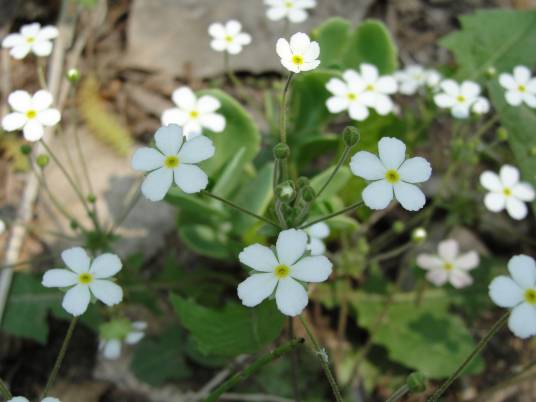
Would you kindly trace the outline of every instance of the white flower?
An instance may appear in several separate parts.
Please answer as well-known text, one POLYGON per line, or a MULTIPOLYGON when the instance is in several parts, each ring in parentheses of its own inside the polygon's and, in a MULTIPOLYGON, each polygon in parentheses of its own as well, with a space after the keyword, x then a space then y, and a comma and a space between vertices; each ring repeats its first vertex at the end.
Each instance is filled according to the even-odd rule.
POLYGON ((363 100, 368 106, 375 109, 378 114, 382 115, 386 115, 394 110, 394 104, 389 95, 394 94, 397 90, 397 83, 394 77, 387 75, 381 77, 376 66, 366 63, 360 64, 360 73, 359 75, 364 82, 365 86, 365 93, 362 95, 364 99, 363 100))
POLYGON ((147 326, 146 322, 138 321, 131 323, 127 320, 126 321, 129 326, 127 334, 119 334, 115 337, 102 338, 99 343, 99 348, 105 358, 110 360, 114 360, 120 358, 122 347, 123 342, 129 345, 133 345, 139 342, 144 337, 147 326))
POLYGON ((60 112, 56 109, 50 107, 53 102, 52 94, 44 90, 39 90, 32 97, 27 91, 18 90, 11 93, 8 97, 7 101, 14 111, 6 116, 2 119, 2 128, 6 131, 10 132, 22 129, 25 139, 29 141, 38 141, 44 136, 44 126, 50 127, 55 125, 60 121, 61 117, 60 112))
POLYGON ((21 27, 20 33, 13 33, 4 38, 2 42, 2 48, 10 48, 10 54, 16 59, 22 59, 25 57, 31 52, 38 56, 45 57, 51 54, 53 46, 51 40, 58 36, 58 31, 56 27, 52 26, 46 26, 42 28, 39 23, 32 23, 21 27))
POLYGON ((309 241, 307 245, 307 250, 311 251, 311 255, 321 255, 325 253, 326 247, 323 240, 329 236, 330 232, 329 226, 324 222, 319 222, 305 229, 305 230, 309 237, 309 241))
POLYGON ((214 38, 211 42, 211 46, 213 50, 220 52, 226 51, 230 54, 236 55, 242 51, 242 47, 251 43, 251 36, 247 33, 242 32, 242 27, 241 23, 235 20, 230 20, 225 25, 220 23, 214 23, 209 26, 208 32, 214 38))
POLYGON ((418 92, 421 88, 425 87, 433 88, 437 86, 441 78, 440 74, 436 71, 432 69, 426 69, 420 65, 409 65, 404 69, 395 73, 394 76, 399 85, 399 92, 405 95, 412 95, 418 92))
POLYGON ((298 73, 304 71, 309 71, 315 69, 321 63, 318 59, 320 52, 320 48, 318 43, 310 40, 310 38, 305 33, 297 32, 290 39, 290 44, 285 38, 279 38, 276 44, 276 51, 281 59, 281 63, 285 68, 294 73, 298 73))
POLYGON ((437 89, 442 79, 442 75, 437 71, 433 69, 428 69, 427 72, 426 84, 430 89, 435 90, 437 89))
POLYGON ((472 277, 467 272, 475 268, 479 265, 479 256, 476 251, 472 251, 459 255, 459 245, 457 241, 452 239, 442 241, 438 245, 438 255, 424 254, 418 255, 416 261, 418 266, 428 271, 426 278, 436 286, 442 286, 448 281, 456 288, 462 288, 471 285, 473 281, 472 277))
POLYGON ((425 195, 414 183, 426 182, 430 177, 432 170, 427 160, 421 157, 415 157, 405 160, 406 145, 396 138, 382 137, 378 143, 379 157, 367 151, 360 151, 352 157, 350 165, 351 171, 357 176, 374 181, 363 190, 362 197, 364 202, 370 209, 385 209, 393 198, 393 191, 395 196, 405 210, 414 211, 421 209, 425 203, 425 195))
POLYGON ((471 108, 472 112, 478 115, 480 115, 488 113, 490 109, 490 104, 487 98, 481 96, 476 99, 471 108))
POLYGON ((158 129, 155 134, 156 148, 144 147, 137 150, 134 154, 132 160, 132 165, 135 170, 149 173, 141 186, 141 190, 145 197, 152 201, 158 201, 162 200, 170 188, 173 182, 183 191, 188 194, 200 192, 208 186, 208 178, 204 171, 195 165, 214 156, 215 149, 211 140, 204 136, 197 136, 185 142, 179 126, 173 124, 158 129))
MULTIPOLYGON (((16 396, 7 401, 8 402, 28 402, 30 401, 26 398, 21 396, 16 396)), ((45 397, 45 398, 40 401, 42 402, 61 402, 59 399, 51 397, 45 397)))
POLYGON ((518 255, 511 258, 508 264, 508 269, 511 277, 505 276, 499 276, 492 281, 489 287, 489 294, 494 303, 501 307, 512 308, 508 323, 510 330, 517 336, 521 338, 527 338, 536 335, 536 265, 534 259, 525 255, 518 255))
POLYGON ((500 170, 499 175, 490 171, 485 171, 480 175, 480 184, 490 192, 485 196, 484 201, 485 206, 492 212, 499 212, 506 208, 508 213, 513 219, 520 220, 526 217, 528 210, 525 202, 533 201, 535 197, 535 193, 532 185, 526 182, 520 182, 520 175, 518 169, 510 165, 503 165, 500 170))
POLYGON ((521 65, 515 67, 512 75, 505 73, 500 74, 499 79, 500 85, 506 89, 505 97, 508 104, 514 106, 518 106, 523 103, 532 108, 536 108, 536 78, 532 78, 530 70, 526 67, 521 65))
POLYGON ((350 118, 360 121, 365 120, 369 115, 368 105, 371 104, 370 94, 365 94, 366 85, 364 81, 356 71, 352 70, 346 70, 342 76, 344 80, 336 78, 331 78, 326 85, 327 90, 334 95, 326 100, 326 105, 328 110, 332 113, 338 113, 348 109, 350 118), (369 98, 367 103, 367 96, 369 98))
POLYGON ((291 22, 298 23, 305 21, 308 15, 306 10, 314 8, 316 5, 316 0, 265 0, 265 4, 269 7, 267 11, 267 16, 270 20, 277 21, 286 18, 291 22))
POLYGON ((477 83, 470 81, 463 81, 461 85, 452 80, 448 79, 441 82, 440 87, 442 91, 434 96, 434 101, 438 107, 450 109, 452 116, 461 119, 467 118, 470 114, 471 109, 474 103, 480 98, 481 88, 477 83))
POLYGON ((275 291, 275 297, 278 309, 284 314, 290 316, 299 315, 308 304, 308 297, 304 286, 298 281, 307 282, 324 282, 332 272, 332 263, 324 256, 305 256, 307 245, 307 235, 303 230, 289 229, 279 233, 276 245, 277 257, 271 248, 259 244, 255 244, 247 247, 240 253, 239 258, 240 262, 260 273, 255 273, 238 285, 238 296, 246 307, 254 307, 270 296, 275 291))
POLYGON ((75 316, 80 316, 86 311, 92 295, 108 306, 112 306, 121 302, 123 297, 122 288, 113 282, 113 276, 121 270, 122 264, 117 255, 109 253, 99 255, 92 262, 85 250, 79 247, 75 247, 62 252, 61 256, 68 269, 56 268, 47 271, 43 276, 42 285, 48 287, 70 288, 66 293, 63 299, 62 306, 66 311, 75 316))
POLYGON ((172 93, 172 100, 178 106, 164 111, 161 118, 162 125, 176 124, 182 127, 184 136, 188 139, 201 134, 206 129, 216 132, 221 132, 225 129, 226 123, 224 116, 215 112, 221 107, 220 102, 215 97, 208 95, 202 96, 198 99, 193 91, 188 87, 184 86, 177 89, 172 93))

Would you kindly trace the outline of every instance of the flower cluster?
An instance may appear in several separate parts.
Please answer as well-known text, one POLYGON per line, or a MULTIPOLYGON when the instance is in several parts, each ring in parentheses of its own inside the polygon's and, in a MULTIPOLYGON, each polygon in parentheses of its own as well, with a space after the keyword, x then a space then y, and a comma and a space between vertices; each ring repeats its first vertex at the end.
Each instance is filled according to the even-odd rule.
POLYGON ((313 8, 317 5, 315 0, 263 0, 268 7, 266 15, 270 20, 277 21, 285 19, 293 23, 299 23, 305 21, 308 16, 307 10, 313 8))
POLYGON ((415 64, 413 65, 409 65, 404 69, 395 73, 393 77, 397 80, 399 87, 399 92, 404 95, 413 95, 423 88, 436 89, 441 80, 441 75, 435 70, 431 69, 427 69, 420 65, 415 64))
POLYGON ((481 86, 472 81, 464 81, 460 84, 450 79, 440 82, 440 92, 434 96, 434 102, 441 108, 449 109, 453 117, 460 119, 468 118, 472 112, 478 114, 484 114, 488 112, 490 108, 489 102, 485 97, 481 96, 481 86))

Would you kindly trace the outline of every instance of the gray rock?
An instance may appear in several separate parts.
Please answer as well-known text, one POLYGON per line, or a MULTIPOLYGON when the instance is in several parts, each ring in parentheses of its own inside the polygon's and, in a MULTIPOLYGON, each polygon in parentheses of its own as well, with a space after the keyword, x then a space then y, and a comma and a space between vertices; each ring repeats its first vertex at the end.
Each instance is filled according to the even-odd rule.
MULTIPOLYGON (((266 7, 262 0, 158 0, 134 0, 130 14, 128 30, 128 48, 124 66, 162 72, 176 76, 203 78, 221 74, 223 70, 223 53, 216 52, 211 49, 208 27, 212 22, 224 22, 231 19, 239 20, 243 24, 244 30, 253 36, 252 44, 246 47, 240 55, 231 57, 231 69, 260 73, 268 71, 279 71, 281 67, 275 51, 276 39, 285 35, 285 21, 269 21, 265 15, 266 7)), ((289 33, 310 31, 326 19, 335 16, 344 16, 356 25, 362 19, 373 0, 321 0, 304 23, 290 25, 289 33)))

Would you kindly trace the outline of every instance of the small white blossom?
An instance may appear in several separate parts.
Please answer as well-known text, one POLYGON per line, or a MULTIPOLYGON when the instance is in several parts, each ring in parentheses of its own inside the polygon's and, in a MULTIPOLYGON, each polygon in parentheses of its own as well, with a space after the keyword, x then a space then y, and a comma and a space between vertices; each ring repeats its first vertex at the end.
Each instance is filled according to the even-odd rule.
POLYGON ((242 50, 243 46, 247 45, 251 43, 251 35, 242 31, 242 27, 241 23, 235 20, 229 20, 226 24, 218 23, 214 23, 209 26, 208 32, 212 37, 211 46, 213 50, 220 52, 227 52, 233 55, 239 54, 242 50))
POLYGON ((44 134, 44 127, 51 127, 57 124, 61 118, 60 112, 56 109, 50 107, 53 102, 52 94, 44 90, 37 91, 32 97, 27 91, 17 90, 10 94, 7 100, 9 104, 14 111, 6 115, 2 120, 2 128, 6 131, 10 132, 22 129, 25 139, 32 142, 40 140, 44 134))
POLYGON ((517 336, 521 338, 528 338, 536 335, 536 264, 533 258, 525 255, 518 255, 511 258, 508 264, 508 269, 511 276, 500 276, 496 278, 490 283, 489 290, 489 294, 494 303, 499 306, 512 309, 508 323, 510 330, 517 336))
POLYGON ((304 33, 298 32, 290 37, 290 42, 283 38, 279 38, 276 44, 276 52, 281 59, 281 63, 285 68, 294 73, 298 73, 304 71, 309 71, 315 69, 321 63, 318 59, 320 52, 320 48, 318 43, 310 40, 309 36, 304 33))
MULTIPOLYGON (((25 397, 20 396, 16 396, 8 400, 7 402, 29 402, 29 400, 25 397)), ((59 399, 51 397, 45 397, 45 398, 40 401, 42 402, 61 402, 59 399)))
POLYGON ((482 115, 488 113, 490 109, 490 104, 487 98, 481 96, 476 99, 471 108, 472 112, 478 115, 482 115))
POLYGON ((311 282, 316 283, 325 281, 332 272, 332 263, 324 256, 305 256, 308 238, 303 230, 289 229, 279 233, 276 245, 276 253, 270 248, 259 244, 255 244, 247 247, 239 254, 239 261, 255 271, 251 276, 239 284, 237 291, 239 297, 244 305, 248 307, 254 307, 273 294, 275 289, 275 298, 278 309, 284 314, 290 316, 298 316, 308 304, 308 297, 306 289, 300 282, 311 282))
POLYGON ((173 124, 158 129, 155 134, 156 148, 144 147, 137 150, 134 154, 132 160, 132 165, 135 170, 149 172, 141 186, 141 190, 145 197, 152 201, 159 201, 163 199, 174 182, 184 192, 189 194, 199 192, 208 186, 208 177, 204 171, 196 165, 201 162, 210 158, 214 155, 215 149, 211 140, 204 136, 197 136, 185 142, 179 126, 173 124))
POLYGON ((524 202, 532 202, 536 196, 532 185, 526 182, 521 182, 519 170, 513 166, 509 165, 503 165, 500 170, 499 175, 490 171, 484 171, 480 177, 480 184, 490 192, 485 196, 484 201, 485 206, 492 212, 500 212, 506 208, 507 212, 513 219, 520 220, 526 217, 528 209, 524 202))
POLYGON ((481 88, 477 83, 470 81, 465 81, 461 83, 461 85, 452 80, 448 79, 441 82, 440 86, 441 92, 434 96, 434 101, 438 107, 443 108, 450 109, 452 117, 463 119, 469 117, 470 113, 475 102, 480 98, 481 88))
POLYGON ((513 75, 505 73, 500 74, 499 78, 499 82, 502 87, 506 89, 505 96, 507 103, 513 106, 518 106, 523 103, 532 108, 536 108, 536 78, 532 78, 530 70, 526 67, 521 65, 515 67, 513 71, 513 75))
POLYGON ((122 264, 117 255, 109 253, 101 254, 91 261, 85 250, 79 247, 75 247, 62 252, 61 257, 68 269, 56 268, 49 270, 43 275, 42 285, 46 287, 70 288, 64 296, 62 306, 66 311, 75 316, 81 316, 87 309, 92 295, 108 306, 112 306, 121 302, 123 297, 122 288, 113 282, 113 276, 121 270, 122 264))
POLYGON ((21 27, 20 33, 13 33, 4 38, 2 42, 2 48, 9 48, 11 56, 17 59, 22 59, 28 55, 31 52, 37 56, 44 57, 50 55, 53 47, 52 42, 58 35, 58 31, 56 27, 52 26, 46 26, 42 28, 39 23, 32 23, 21 27))
POLYGON ((329 226, 324 222, 319 222, 305 229, 305 230, 309 237, 309 241, 307 245, 307 250, 311 251, 311 255, 321 255, 325 253, 326 247, 323 240, 329 236, 330 232, 329 226))
POLYGON ((441 77, 439 73, 432 69, 426 69, 420 65, 409 65, 404 69, 395 73, 393 77, 397 80, 399 87, 399 93, 406 95, 413 95, 421 89, 425 87, 434 88, 439 84, 441 77))
POLYGON ((364 202, 370 209, 381 209, 386 208, 394 196, 406 210, 413 211, 421 209, 426 201, 424 193, 414 183, 426 182, 430 177, 432 170, 428 161, 421 157, 414 157, 406 160, 406 147, 403 142, 395 138, 384 137, 378 142, 379 157, 367 151, 360 151, 352 157, 350 165, 351 171, 357 176, 372 181, 363 191, 362 196, 364 202))
POLYGON ((146 322, 139 321, 133 322, 126 320, 120 320, 117 326, 115 322, 107 323, 116 327, 108 331, 100 331, 105 333, 103 336, 101 333, 101 339, 99 343, 99 349, 105 358, 111 360, 115 360, 119 358, 121 354, 122 346, 123 342, 129 345, 133 345, 139 342, 144 337, 147 326, 146 322), (125 326, 126 331, 121 330, 123 326, 125 326), (106 334, 106 332, 111 332, 110 334, 106 334), (116 328, 115 334, 113 333, 116 328))
POLYGON ((456 288, 461 288, 466 287, 472 284, 474 279, 467 272, 479 266, 479 255, 475 250, 459 255, 459 245, 457 241, 453 239, 449 239, 443 241, 438 244, 438 251, 437 255, 427 254, 419 254, 416 261, 418 266, 428 271, 426 277, 431 282, 438 287, 444 285, 447 281, 456 288))
POLYGON ((224 116, 215 112, 222 106, 219 100, 212 96, 208 95, 203 95, 198 99, 194 92, 188 87, 184 86, 177 89, 172 93, 172 99, 177 107, 165 110, 161 117, 162 125, 176 124, 182 127, 184 136, 188 139, 201 134, 206 129, 216 132, 221 132, 225 129, 226 123, 224 116))
POLYGON ((347 70, 342 74, 343 80, 336 78, 331 78, 326 85, 327 90, 333 95, 327 99, 326 104, 327 109, 332 113, 337 113, 348 110, 350 118, 359 121, 365 120, 369 115, 368 107, 371 103, 370 95, 365 93, 366 84, 357 72, 353 70, 347 70), (367 103, 367 96, 369 98, 367 103))
POLYGON ((291 22, 298 23, 305 21, 308 16, 307 10, 316 7, 316 0, 264 0, 265 3, 268 7, 267 12, 267 16, 270 20, 277 21, 286 18, 291 22))
POLYGON ((397 89, 397 83, 394 77, 389 75, 380 76, 378 68, 372 64, 364 63, 360 65, 360 76, 365 85, 364 101, 370 107, 375 109, 378 114, 385 115, 394 111, 395 107, 389 95, 396 93, 397 89))

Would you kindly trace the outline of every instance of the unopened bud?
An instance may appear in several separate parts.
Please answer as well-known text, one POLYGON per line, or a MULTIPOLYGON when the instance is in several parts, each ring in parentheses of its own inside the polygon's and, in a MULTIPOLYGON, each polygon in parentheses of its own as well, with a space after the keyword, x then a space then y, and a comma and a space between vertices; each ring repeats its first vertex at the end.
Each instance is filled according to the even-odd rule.
POLYGON ((49 161, 49 156, 45 154, 41 154, 36 157, 36 163, 40 168, 44 168, 48 165, 49 161))
POLYGON ((77 221, 75 220, 71 220, 70 222, 70 226, 72 230, 74 230, 78 229, 79 225, 77 221))
POLYGON ((399 220, 398 220, 394 222, 392 227, 393 231, 397 234, 399 234, 403 232, 405 228, 405 225, 403 221, 399 220))
POLYGON ((276 197, 284 203, 289 203, 293 201, 295 197, 296 193, 294 187, 294 185, 292 181, 288 180, 283 183, 280 184, 276 187, 275 192, 276 197))
POLYGON ((32 150, 32 147, 28 144, 24 144, 20 146, 20 151, 23 155, 27 155, 31 154, 32 150))
POLYGON ((343 139, 346 145, 346 146, 350 147, 353 146, 359 142, 360 138, 359 130, 355 127, 351 126, 348 126, 344 129, 343 134, 343 139))
POLYGON ((67 71, 66 76, 69 82, 73 84, 77 84, 81 77, 81 74, 79 70, 75 68, 72 68, 67 71))
POLYGON ((96 196, 94 194, 90 194, 88 195, 87 196, 87 201, 92 204, 96 202, 96 196))
POLYGON ((303 200, 307 202, 311 202, 315 199, 316 195, 316 191, 310 186, 305 186, 302 190, 302 196, 303 200))
POLYGON ((422 373, 418 372, 413 372, 407 377, 406 382, 407 385, 411 393, 420 393, 425 391, 426 389, 426 378, 422 373))
POLYGON ((497 71, 495 67, 493 66, 491 66, 487 68, 486 72, 486 76, 489 78, 493 78, 497 75, 497 71))
POLYGON ((418 244, 419 244, 425 241, 427 237, 427 233, 425 229, 421 227, 417 227, 419 228, 414 229, 411 236, 412 241, 413 241, 418 244))
POLYGON ((287 144, 283 143, 279 143, 275 145, 273 149, 273 153, 275 158, 280 160, 287 159, 290 153, 290 150, 287 144))
POLYGON ((297 179, 297 187, 299 188, 303 188, 307 186, 309 186, 309 179, 306 177, 302 176, 297 179))
POLYGON ((502 141, 506 141, 508 138, 508 131, 503 127, 499 127, 496 134, 497 134, 497 138, 502 141))

